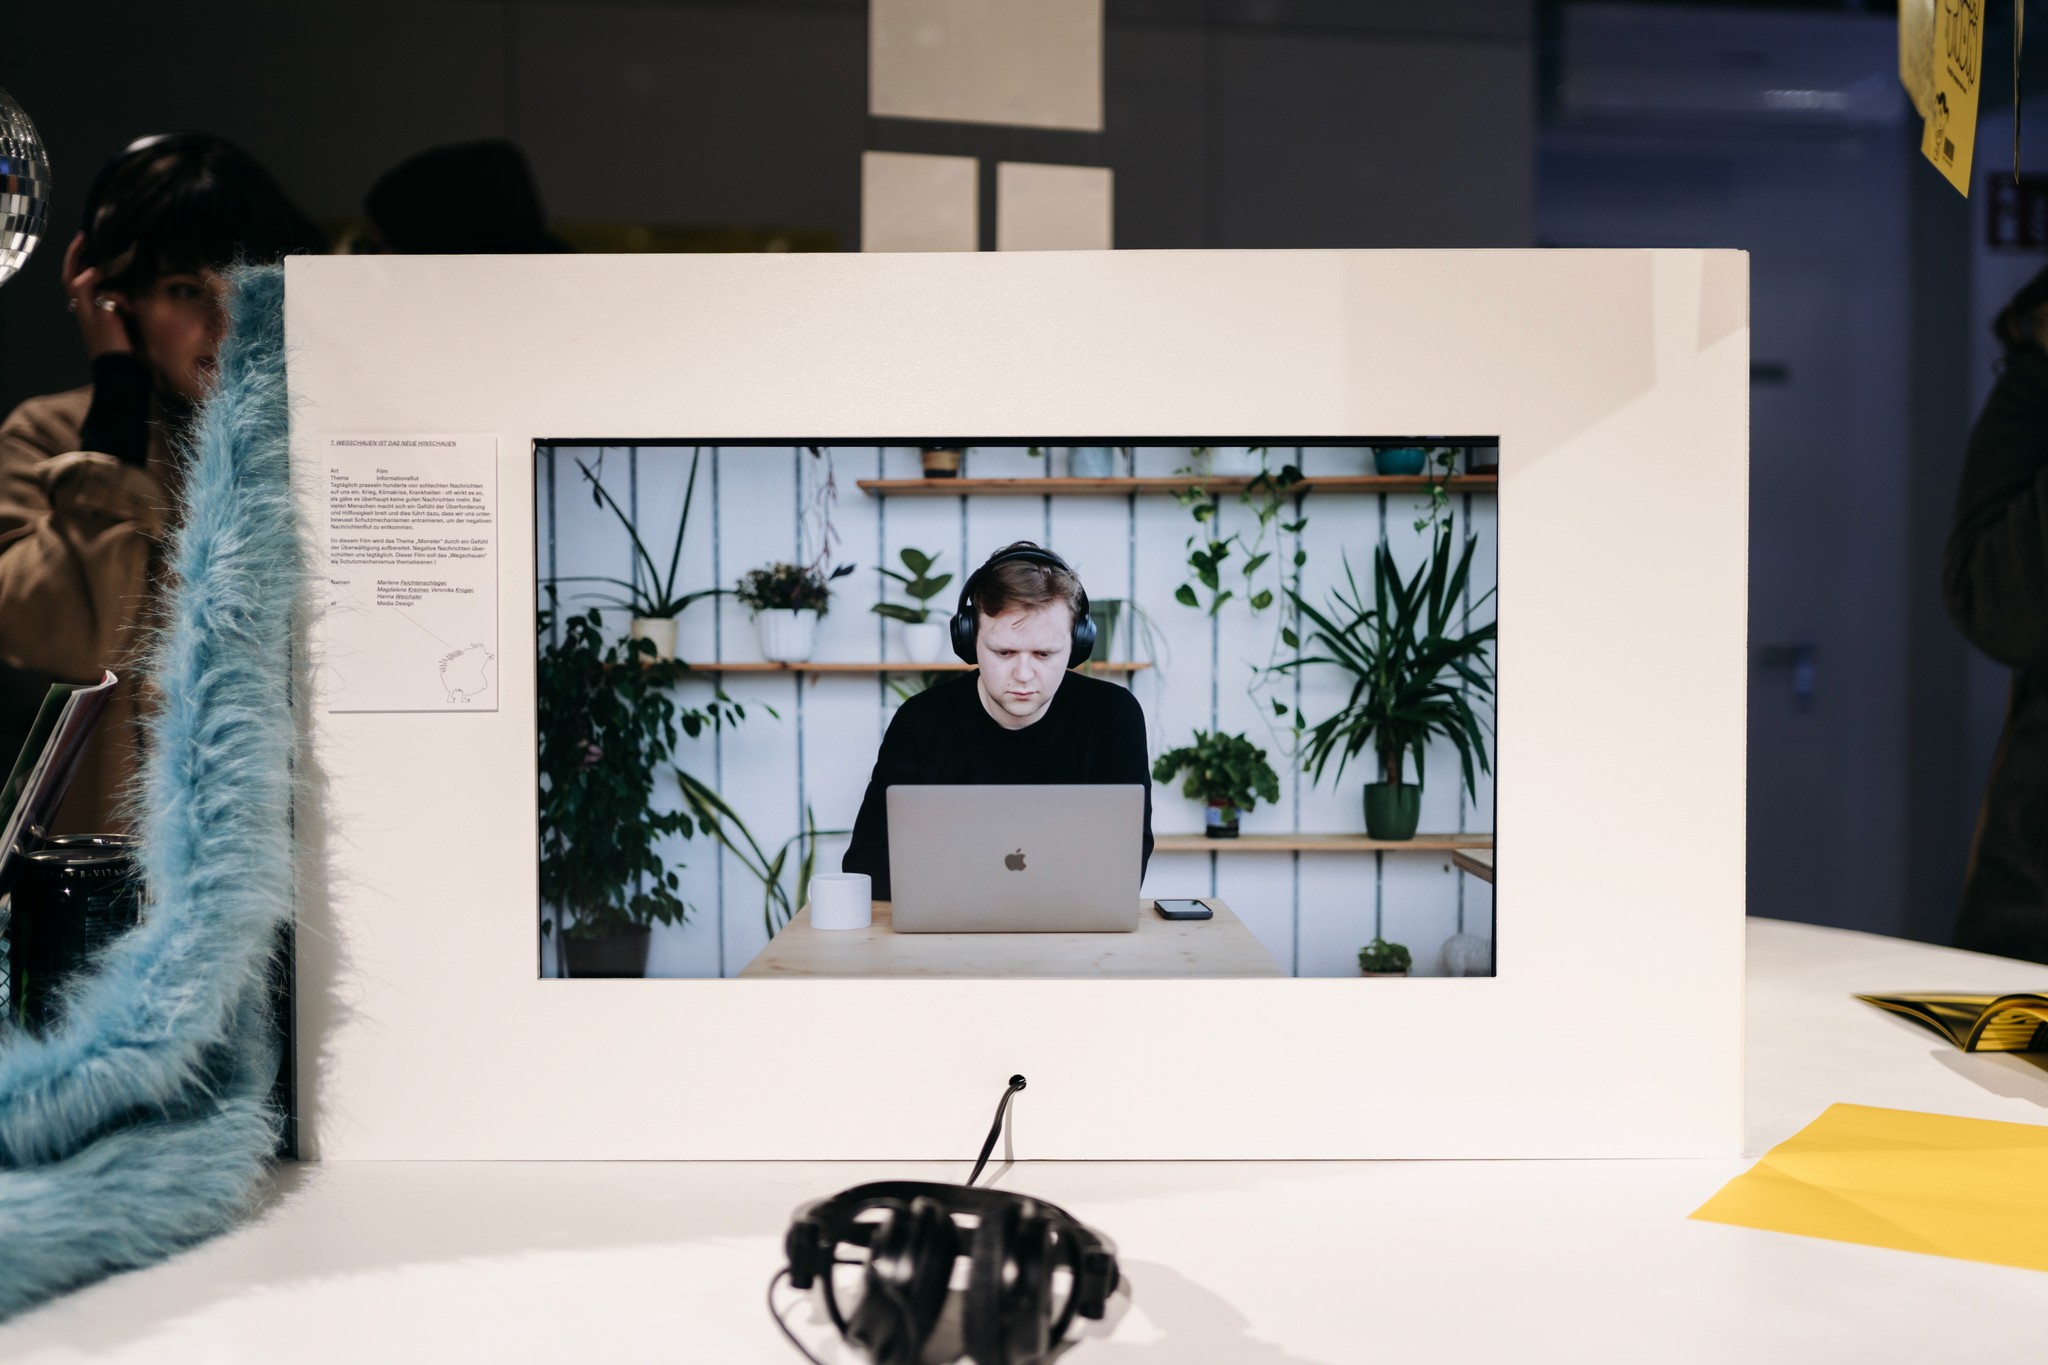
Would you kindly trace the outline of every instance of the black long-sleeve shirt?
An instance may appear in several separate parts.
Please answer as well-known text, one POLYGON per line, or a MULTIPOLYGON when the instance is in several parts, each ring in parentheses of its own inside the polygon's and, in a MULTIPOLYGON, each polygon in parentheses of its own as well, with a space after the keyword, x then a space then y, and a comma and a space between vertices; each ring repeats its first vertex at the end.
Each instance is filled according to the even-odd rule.
POLYGON ((1943 571, 1944 599, 1952 617, 1976 647, 2013 670, 2012 696, 2004 731, 1979 816, 1956 941, 1960 947, 2048 963, 2048 352, 2029 344, 2012 352, 1969 439, 1943 571))
POLYGON ((1125 687, 1080 673, 1066 673, 1045 712, 1035 723, 1014 731, 999 725, 983 706, 977 686, 978 673, 970 672, 934 685, 903 703, 888 727, 842 863, 842 871, 870 875, 875 899, 891 899, 885 790, 892 785, 940 785, 1141 784, 1145 790, 1142 867, 1148 864, 1153 847, 1151 787, 1144 715, 1136 698, 1125 687))

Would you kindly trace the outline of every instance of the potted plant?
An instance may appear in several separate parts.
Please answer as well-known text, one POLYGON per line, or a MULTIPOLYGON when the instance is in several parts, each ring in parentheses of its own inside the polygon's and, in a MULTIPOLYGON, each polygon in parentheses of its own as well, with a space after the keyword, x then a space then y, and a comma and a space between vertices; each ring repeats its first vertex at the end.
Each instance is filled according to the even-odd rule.
POLYGON ((1089 614, 1096 626, 1096 638, 1090 657, 1090 664, 1102 664, 1113 660, 1117 629, 1125 604, 1122 599, 1089 598, 1089 614))
POLYGON ((1365 977, 1406 977, 1412 965, 1411 953, 1404 945, 1388 942, 1377 936, 1369 944, 1359 950, 1358 958, 1361 975, 1365 977))
POLYGON ((1438 734, 1458 751, 1466 788, 1476 797, 1475 770, 1491 772, 1486 738, 1466 691, 1490 698, 1493 688, 1488 652, 1497 630, 1493 622, 1467 630, 1470 613, 1493 595, 1489 588, 1469 609, 1460 607, 1476 543, 1471 537, 1453 562, 1448 526, 1439 525, 1428 560, 1404 581, 1384 543, 1376 551, 1373 596, 1361 595, 1346 560, 1350 596, 1338 589, 1329 615, 1309 606, 1291 588, 1288 593, 1300 615, 1314 626, 1309 638, 1327 652, 1281 663, 1276 672, 1321 664, 1343 668, 1355 678, 1347 702, 1336 712, 1307 730, 1303 759, 1318 781, 1333 754, 1340 779, 1346 762, 1371 744, 1380 780, 1366 785, 1364 799, 1366 829, 1374 839, 1412 839, 1419 814, 1427 742, 1438 734), (1417 782, 1404 783, 1404 757, 1414 755, 1417 782))
POLYGON ((1093 446, 1077 446, 1069 448, 1068 461, 1068 473, 1071 478, 1110 478, 1116 475, 1116 456, 1120 448, 1128 455, 1129 447, 1093 446))
POLYGON ((690 516, 701 448, 693 448, 689 479, 670 558, 665 572, 660 570, 637 533, 637 527, 587 464, 578 459, 576 466, 591 486, 593 502, 609 509, 624 527, 632 545, 636 570, 644 570, 644 586, 637 571, 633 581, 593 575, 569 576, 557 582, 602 582, 624 590, 624 596, 585 595, 586 599, 632 613, 631 638, 648 640, 653 646, 653 660, 673 660, 677 617, 695 601, 727 592, 719 587, 677 593, 680 553, 690 516))
POLYGON ((903 585, 906 592, 918 605, 879 603, 872 608, 874 613, 901 622, 905 654, 912 661, 929 663, 939 660, 946 651, 947 628, 944 622, 930 620, 933 609, 927 604, 953 580, 950 573, 932 577, 929 572, 938 557, 907 547, 898 554, 909 574, 878 566, 878 573, 903 585))
POLYGON ((653 660, 653 646, 644 640, 606 641, 598 610, 560 618, 561 640, 553 639, 558 619, 551 588, 549 608, 540 612, 537 699, 541 899, 552 911, 542 928, 557 935, 558 961, 569 976, 643 976, 652 924, 685 922, 693 909, 679 897, 679 876, 656 852, 657 841, 673 835, 691 836, 692 821, 685 811, 657 811, 653 800, 656 771, 671 762, 680 731, 691 735, 739 720, 745 711, 719 691, 705 708, 678 707, 670 692, 687 666, 653 660))
POLYGON ((928 479, 957 477, 961 475, 966 448, 962 446, 928 445, 919 447, 924 477, 928 479))
POLYGON ((1169 751, 1159 758, 1151 771, 1156 782, 1169 782, 1184 769, 1189 774, 1182 788, 1184 796, 1206 802, 1205 834, 1211 838, 1238 838, 1240 814, 1254 809, 1258 797, 1276 803, 1279 795, 1278 776, 1266 760, 1266 751, 1252 744, 1243 734, 1229 735, 1196 730, 1193 744, 1169 751))
POLYGON ((769 662, 806 662, 814 651, 817 622, 828 608, 830 594, 829 581, 852 571, 853 565, 845 565, 827 575, 819 567, 777 562, 744 574, 735 592, 739 600, 755 612, 762 654, 769 662))
POLYGON ((1388 446, 1371 446, 1375 473, 1384 476, 1412 476, 1422 473, 1427 460, 1427 453, 1424 447, 1418 445, 1388 446))

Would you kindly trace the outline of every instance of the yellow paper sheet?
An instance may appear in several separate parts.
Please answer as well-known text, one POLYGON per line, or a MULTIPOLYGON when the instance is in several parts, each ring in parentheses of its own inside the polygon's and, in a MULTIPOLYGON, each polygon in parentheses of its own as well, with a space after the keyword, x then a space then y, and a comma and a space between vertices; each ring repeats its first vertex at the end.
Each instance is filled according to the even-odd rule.
POLYGON ((1696 1219, 2039 1270, 2048 1270, 2048 1128, 1838 1103, 1730 1183, 1691 1216, 1696 1219))
POLYGON ((1968 195, 1979 99, 1983 33, 1982 10, 1984 0, 1940 0, 1936 6, 1933 40, 1931 102, 1923 128, 1922 152, 1964 196, 1968 195))

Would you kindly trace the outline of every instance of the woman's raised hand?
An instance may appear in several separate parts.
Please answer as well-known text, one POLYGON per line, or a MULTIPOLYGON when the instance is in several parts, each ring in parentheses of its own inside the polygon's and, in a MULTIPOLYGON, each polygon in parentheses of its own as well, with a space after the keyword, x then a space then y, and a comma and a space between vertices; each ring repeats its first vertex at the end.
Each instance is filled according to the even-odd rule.
POLYGON ((77 318, 88 355, 93 358, 112 352, 127 352, 133 349, 126 321, 131 306, 125 293, 101 287, 101 277, 98 268, 81 265, 85 237, 82 232, 75 236, 67 249, 62 266, 62 277, 68 297, 67 305, 77 318))

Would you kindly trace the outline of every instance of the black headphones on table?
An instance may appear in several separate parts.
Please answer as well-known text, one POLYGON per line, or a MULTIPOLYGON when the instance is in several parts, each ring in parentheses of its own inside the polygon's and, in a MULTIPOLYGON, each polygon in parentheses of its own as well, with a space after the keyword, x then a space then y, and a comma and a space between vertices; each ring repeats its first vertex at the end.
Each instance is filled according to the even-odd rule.
POLYGON ((911 1181, 882 1181, 858 1186, 797 1209, 785 1239, 790 1285, 802 1290, 820 1285, 827 1311, 842 1336, 880 1365, 942 1365, 964 1351, 979 1365, 1041 1365, 1061 1341, 1076 1316, 1099 1320, 1120 1277, 1113 1245, 1053 1204, 1000 1190, 911 1181), (864 1290, 849 1316, 842 1308, 833 1275, 840 1245, 868 1247, 861 1275, 864 1290), (935 1338, 934 1329, 949 1298, 954 1262, 965 1255, 970 1262, 958 1343, 935 1338), (1064 1267, 1072 1275, 1062 1303, 1055 1298, 1055 1271, 1064 1267), (971 1214, 978 1224, 969 1230, 954 1220, 971 1214))
MULTIPOLYGON (((968 577, 961 591, 957 608, 950 622, 951 641, 955 654, 969 665, 978 663, 976 648, 979 608, 974 598, 975 585, 993 568, 1003 563, 1015 561, 1034 563, 1073 574, 1073 570, 1059 555, 1029 542, 1020 542, 993 555, 968 577)), ((1069 668, 1084 663, 1090 658, 1097 639, 1097 627, 1090 614, 1086 588, 1080 588, 1080 603, 1075 607, 1069 668)))
POLYGON ((1058 1353, 1076 1316, 1100 1321, 1121 1277, 1113 1242, 1053 1203, 975 1184, 996 1142, 1010 1097, 1026 1085, 1022 1075, 1012 1077, 966 1185, 889 1180, 860 1185, 797 1208, 785 1236, 786 1267, 770 1281, 767 1306, 786 1336, 808 1359, 817 1360, 790 1329, 774 1301, 775 1286, 785 1277, 796 1290, 818 1289, 838 1334, 878 1365, 945 1365, 965 1354, 978 1365, 1045 1365, 1058 1353), (861 1291, 850 1313, 842 1306, 835 1272, 842 1267, 858 1267, 861 1291), (966 1287, 956 1295, 951 1285, 956 1261, 964 1255, 970 1262, 966 1287), (867 1248, 866 1258, 840 1256, 846 1246, 867 1248), (940 1321, 954 1298, 960 1299, 956 1316, 940 1321))

